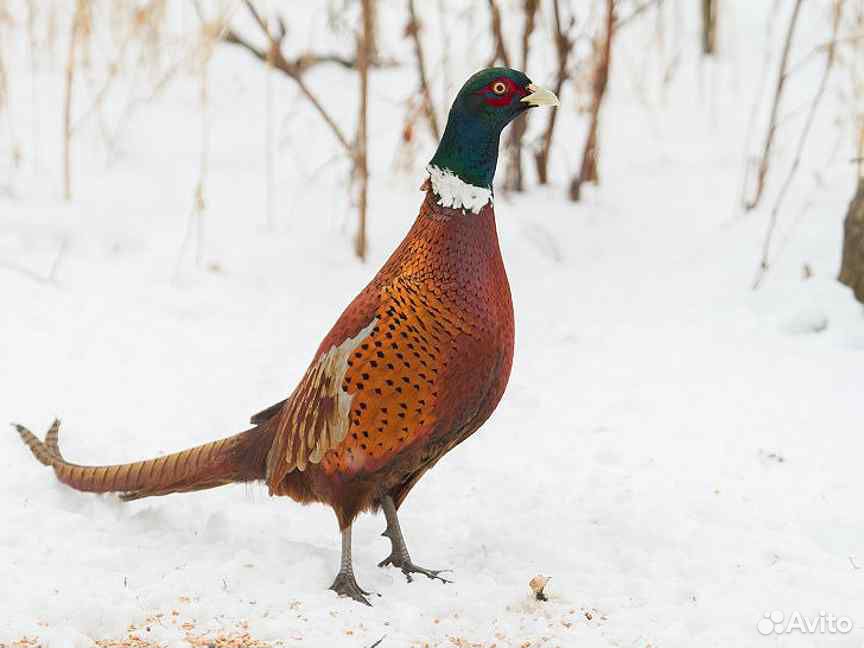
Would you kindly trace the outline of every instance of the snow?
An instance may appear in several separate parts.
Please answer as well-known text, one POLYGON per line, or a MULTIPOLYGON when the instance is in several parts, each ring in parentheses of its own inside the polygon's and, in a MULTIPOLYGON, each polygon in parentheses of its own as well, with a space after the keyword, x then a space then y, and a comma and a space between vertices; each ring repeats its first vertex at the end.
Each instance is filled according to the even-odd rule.
MULTIPOLYGON (((860 646, 864 640, 864 523, 861 512, 863 322, 861 305, 837 281, 843 213, 853 188, 852 142, 838 92, 828 92, 804 162, 782 211, 772 268, 759 291, 750 290, 776 188, 794 153, 798 121, 787 122, 764 205, 745 215, 738 208, 749 108, 759 88, 768 3, 726 2, 720 60, 698 63, 694 30, 672 80, 661 83, 675 52, 644 54, 656 38, 652 29, 623 31, 601 134, 601 183, 578 206, 564 200, 568 174, 576 169, 583 125, 565 88, 551 186, 518 196, 496 193, 498 228, 516 305, 517 347, 511 383, 499 409, 483 429, 440 462, 412 492, 400 515, 412 556, 421 566, 452 569, 453 584, 404 579, 399 571, 374 567, 389 551, 382 517, 362 516, 354 528, 354 560, 360 585, 379 594, 368 609, 327 591, 339 561, 339 534, 331 511, 267 496, 265 486, 240 486, 129 503, 67 490, 31 457, 12 430, 0 438, 0 645, 33 636, 52 648, 125 638, 130 623, 145 640, 186 647, 184 623, 198 636, 242 635, 284 646, 366 647, 431 646, 533 647, 860 646), (854 621, 850 634, 758 634, 757 623, 771 610, 813 618, 822 611, 854 621), (550 577, 548 602, 533 601, 527 582, 539 573, 550 577)), ((265 77, 241 51, 218 49, 210 69, 210 156, 200 241, 201 265, 195 263, 198 227, 190 216, 202 143, 198 88, 190 75, 133 117, 110 164, 96 125, 83 129, 75 144, 73 202, 62 201, 58 128, 62 66, 43 66, 38 79, 41 143, 38 166, 27 156, 13 180, 14 196, 0 198, 0 421, 18 421, 42 434, 54 416, 62 416, 61 444, 68 459, 85 463, 125 462, 185 448, 244 429, 249 416, 289 394, 329 326, 408 230, 420 204, 419 182, 435 144, 423 139, 411 170, 398 174, 392 167, 404 97, 417 86, 409 65, 372 76, 370 257, 362 264, 349 254, 353 217, 346 198, 344 165, 331 162, 338 146, 287 81, 272 79, 280 120, 275 227, 265 226, 265 77), (53 282, 44 282, 62 249, 53 282)), ((353 86, 343 70, 322 68, 309 77, 341 123, 353 124, 353 86)), ((24 64, 10 77, 14 130, 26 153, 30 136, 29 69, 24 64)), ((450 28, 450 43, 469 43, 448 74, 462 79, 485 54, 481 39, 461 39, 459 29, 486 29, 480 14, 450 28)), ((826 36, 818 5, 807 5, 799 52, 826 36)), ((815 85, 806 69, 786 105, 802 105, 815 85)), ((105 118, 114 125, 122 107, 108 102, 105 118)), ((553 59, 538 49, 538 68, 553 59)))

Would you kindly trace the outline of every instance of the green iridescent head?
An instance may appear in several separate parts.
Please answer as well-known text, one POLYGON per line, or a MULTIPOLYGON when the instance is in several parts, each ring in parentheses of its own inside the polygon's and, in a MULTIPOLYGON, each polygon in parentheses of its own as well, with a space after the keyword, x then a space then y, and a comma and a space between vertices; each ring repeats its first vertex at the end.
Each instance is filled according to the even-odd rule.
POLYGON ((447 125, 436 152, 430 163, 436 167, 449 169, 466 183, 483 188, 491 188, 497 164, 500 135, 504 127, 519 115, 534 106, 559 106, 558 100, 552 92, 535 86, 525 74, 514 69, 499 67, 481 70, 468 79, 454 101, 449 114, 447 125))

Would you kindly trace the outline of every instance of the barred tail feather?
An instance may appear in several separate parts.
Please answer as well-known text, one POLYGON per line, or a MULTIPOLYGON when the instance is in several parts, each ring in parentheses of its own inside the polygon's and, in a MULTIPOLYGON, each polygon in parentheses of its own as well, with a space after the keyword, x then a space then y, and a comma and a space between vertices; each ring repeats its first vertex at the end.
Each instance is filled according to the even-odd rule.
POLYGON ((59 446, 59 420, 55 420, 42 442, 25 427, 15 424, 15 428, 36 459, 44 465, 52 467, 59 481, 77 490, 100 493, 117 492, 126 500, 207 489, 232 483, 265 479, 266 457, 272 441, 272 434, 267 425, 256 427, 236 435, 151 460, 107 466, 84 466, 68 462, 62 456, 59 446))

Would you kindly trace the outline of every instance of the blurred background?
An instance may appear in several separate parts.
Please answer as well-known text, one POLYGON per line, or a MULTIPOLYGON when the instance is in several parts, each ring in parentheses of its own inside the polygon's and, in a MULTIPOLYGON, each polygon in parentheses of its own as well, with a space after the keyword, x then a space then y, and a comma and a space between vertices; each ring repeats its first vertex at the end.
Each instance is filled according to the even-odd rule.
MULTIPOLYGON (((860 644, 864 523, 859 514, 864 321, 864 0, 251 0, 0 0, 0 419, 43 428, 62 415, 66 457, 84 463, 122 462, 176 450, 239 431, 250 415, 290 393, 323 335, 404 236, 419 211, 421 185, 454 97, 470 73, 489 65, 513 66, 560 96, 561 108, 527 113, 504 132, 495 185, 497 225, 516 305, 517 349, 511 384, 493 420, 425 477, 406 504, 402 522, 419 564, 454 568, 455 585, 405 581, 397 572, 373 568, 386 550, 379 519, 365 516, 355 530, 355 559, 361 584, 383 594, 368 611, 326 592, 339 549, 331 512, 268 499, 263 488, 228 489, 129 504, 65 491, 10 434, 0 436, 0 602, 0 645, 113 646, 137 636, 141 646, 222 640, 261 645, 368 646, 385 634, 383 646, 631 646, 756 645, 764 612, 850 615, 860 644), (531 602, 526 583, 537 574, 551 575, 549 603, 531 602)), ((826 645, 851 638, 803 633, 781 645, 826 645)))

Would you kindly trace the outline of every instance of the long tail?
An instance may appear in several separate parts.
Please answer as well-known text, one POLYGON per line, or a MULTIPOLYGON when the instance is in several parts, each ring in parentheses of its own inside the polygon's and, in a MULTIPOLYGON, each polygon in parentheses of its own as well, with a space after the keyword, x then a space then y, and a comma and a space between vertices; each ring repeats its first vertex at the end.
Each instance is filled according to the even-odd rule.
POLYGON ((172 454, 149 460, 125 464, 102 466, 84 466, 68 462, 62 456, 59 446, 59 420, 55 420, 46 435, 45 440, 41 441, 25 427, 15 424, 15 428, 36 459, 46 466, 52 467, 59 481, 77 490, 100 493, 117 492, 126 500, 213 488, 231 483, 265 479, 267 453, 272 442, 272 433, 266 424, 236 435, 172 454))

